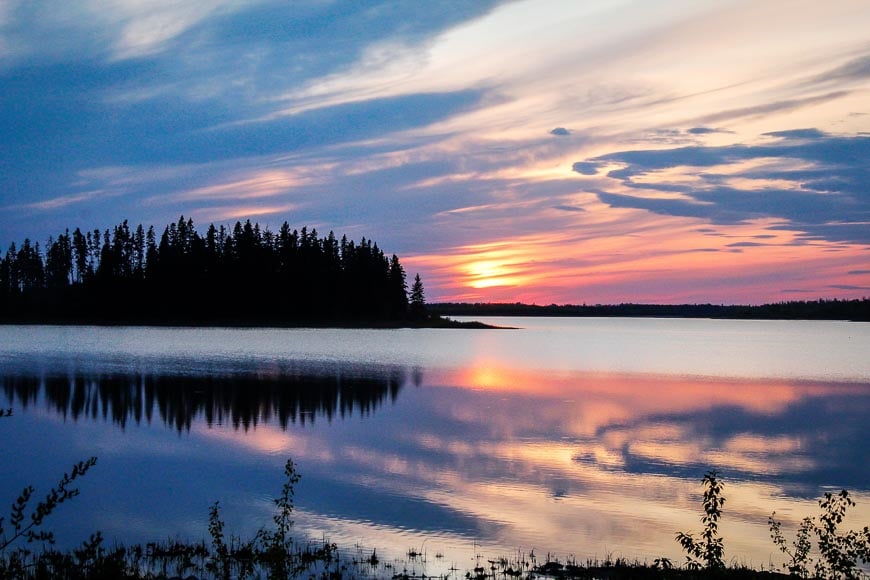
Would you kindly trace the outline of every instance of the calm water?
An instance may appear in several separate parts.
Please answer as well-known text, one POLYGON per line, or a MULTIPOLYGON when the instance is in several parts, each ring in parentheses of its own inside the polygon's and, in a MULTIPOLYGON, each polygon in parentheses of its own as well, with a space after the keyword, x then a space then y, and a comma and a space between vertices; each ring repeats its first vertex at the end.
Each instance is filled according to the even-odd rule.
POLYGON ((497 555, 531 550, 576 556, 681 557, 673 533, 699 529, 699 478, 712 466, 724 473, 727 501, 723 527, 727 557, 758 565, 781 561, 768 537, 767 516, 775 509, 790 533, 802 517, 816 513, 816 498, 828 490, 850 489, 859 503, 848 523, 857 528, 870 522, 870 323, 625 319, 488 319, 520 330, 315 330, 52 327, 0 327, 0 406, 14 408, 14 417, 0 420, 1 502, 8 506, 27 483, 44 492, 74 462, 96 454, 100 462, 81 484, 82 495, 52 518, 61 545, 73 546, 98 529, 107 537, 132 542, 179 537, 204 538, 209 505, 220 500, 229 529, 246 534, 268 523, 286 457, 293 456, 303 476, 296 493, 298 530, 348 545, 363 544, 397 556, 413 548, 446 557, 432 560, 428 570, 469 565, 474 554, 497 555))

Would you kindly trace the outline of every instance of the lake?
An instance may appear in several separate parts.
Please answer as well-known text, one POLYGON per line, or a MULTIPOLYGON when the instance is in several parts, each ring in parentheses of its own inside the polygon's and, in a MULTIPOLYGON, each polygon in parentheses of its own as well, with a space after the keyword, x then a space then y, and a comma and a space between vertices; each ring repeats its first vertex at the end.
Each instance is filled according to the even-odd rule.
POLYGON ((802 517, 818 513, 817 499, 825 492, 849 489, 857 503, 846 523, 855 529, 870 522, 870 323, 655 319, 485 318, 484 322, 521 328, 510 330, 405 329, 393 330, 2 326, 0 330, 0 406, 13 408, 13 417, 2 419, 0 502, 9 506, 24 486, 33 483, 40 497, 74 462, 97 455, 98 463, 80 483, 81 494, 48 521, 63 547, 75 546, 98 529, 109 539, 130 542, 207 537, 208 506, 219 500, 230 532, 248 534, 269 522, 288 456, 294 458, 302 477, 296 489, 296 531, 351 547, 360 544, 397 559, 412 549, 428 553, 428 573, 472 566, 475 555, 494 556, 530 552, 578 557, 683 558, 674 536, 677 531, 700 531, 700 478, 711 467, 721 471, 727 500, 722 525, 727 559, 760 567, 783 561, 768 537, 767 517, 775 510, 789 538, 802 517))

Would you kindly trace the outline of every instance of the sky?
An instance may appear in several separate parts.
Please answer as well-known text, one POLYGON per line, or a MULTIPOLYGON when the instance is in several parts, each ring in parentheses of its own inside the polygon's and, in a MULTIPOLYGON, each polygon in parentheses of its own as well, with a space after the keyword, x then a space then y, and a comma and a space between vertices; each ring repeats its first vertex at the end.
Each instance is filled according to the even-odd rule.
POLYGON ((183 215, 204 226, 250 219, 275 230, 283 223, 376 240, 383 250, 399 255, 409 274, 421 273, 429 301, 561 303, 674 302, 747 303, 870 296, 870 3, 865 0, 587 0, 460 1, 342 0, 0 0, 0 252, 26 238, 42 242, 68 228, 110 228, 124 220, 161 227, 183 215))

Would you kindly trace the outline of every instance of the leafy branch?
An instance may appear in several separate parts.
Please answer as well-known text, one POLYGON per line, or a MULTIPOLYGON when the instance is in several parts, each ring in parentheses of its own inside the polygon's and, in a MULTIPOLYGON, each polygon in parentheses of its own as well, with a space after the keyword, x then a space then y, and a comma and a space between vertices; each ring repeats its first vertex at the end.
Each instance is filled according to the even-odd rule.
POLYGON ((292 539, 290 534, 294 522, 291 518, 294 506, 295 485, 300 481, 300 476, 292 459, 287 459, 284 472, 286 478, 282 488, 281 495, 273 500, 278 510, 273 519, 275 526, 275 531, 261 530, 259 536, 265 548, 264 554, 273 574, 277 576, 286 576, 289 570, 292 539))
POLYGON ((768 519, 772 540, 790 560, 784 567, 791 575, 803 578, 813 577, 850 580, 863 577, 859 565, 870 562, 870 527, 865 526, 862 530, 853 530, 843 533, 838 532, 838 527, 843 521, 849 508, 856 505, 845 489, 837 494, 827 493, 818 502, 822 511, 818 518, 806 517, 800 522, 791 549, 787 544, 781 528, 781 522, 775 519, 775 511, 768 519), (811 555, 813 534, 817 539, 819 557, 814 559, 811 555))
POLYGON ((718 529, 719 524, 725 499, 722 495, 724 485, 718 478, 717 470, 711 470, 702 477, 702 484, 704 488, 703 501, 704 513, 701 518, 701 522, 705 525, 700 537, 696 540, 692 533, 680 532, 676 533, 676 539, 687 554, 687 568, 695 570, 702 568, 701 561, 708 570, 721 569, 725 567, 723 558, 724 552, 724 545, 718 529))
POLYGON ((28 543, 39 541, 50 543, 54 543, 54 536, 52 532, 40 529, 45 519, 55 511, 59 505, 79 495, 79 489, 71 486, 75 481, 86 474, 88 470, 96 464, 97 458, 92 456, 90 459, 76 463, 71 471, 63 476, 56 486, 51 489, 41 502, 37 503, 27 519, 26 512, 36 490, 31 486, 25 487, 13 504, 9 517, 9 524, 11 528, 8 536, 4 526, 5 518, 0 517, 0 553, 14 542, 22 538, 28 543))

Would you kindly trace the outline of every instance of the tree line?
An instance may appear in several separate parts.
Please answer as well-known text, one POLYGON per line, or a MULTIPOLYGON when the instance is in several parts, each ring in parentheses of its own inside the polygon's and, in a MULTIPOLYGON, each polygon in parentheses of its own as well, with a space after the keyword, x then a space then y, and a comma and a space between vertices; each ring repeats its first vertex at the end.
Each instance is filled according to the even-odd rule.
POLYGON ((330 323, 419 320, 426 317, 424 289, 418 274, 409 293, 405 270, 395 254, 389 257, 371 240, 364 237, 358 242, 333 235, 320 236, 314 228, 291 229, 285 221, 276 233, 247 220, 232 227, 209 225, 204 235, 197 232, 192 219, 182 217, 165 227, 159 237, 154 227, 132 226, 126 220, 109 230, 68 230, 48 240, 43 249, 27 238, 19 245, 12 243, 0 259, 0 320, 7 322, 186 323, 330 323))
POLYGON ((648 317, 750 319, 790 319, 870 321, 870 298, 855 299, 823 299, 804 301, 788 301, 759 305, 674 304, 640 304, 628 303, 608 305, 540 305, 517 303, 440 303, 428 305, 428 309, 433 315, 446 316, 511 316, 584 317, 648 317))

